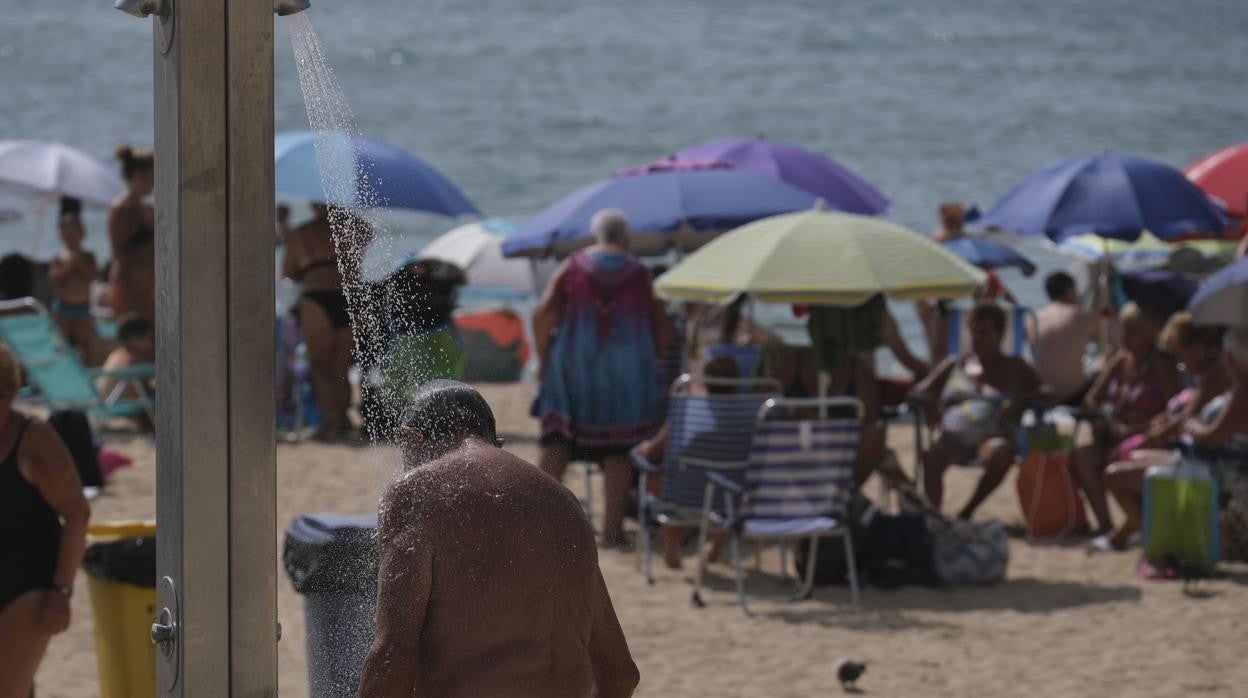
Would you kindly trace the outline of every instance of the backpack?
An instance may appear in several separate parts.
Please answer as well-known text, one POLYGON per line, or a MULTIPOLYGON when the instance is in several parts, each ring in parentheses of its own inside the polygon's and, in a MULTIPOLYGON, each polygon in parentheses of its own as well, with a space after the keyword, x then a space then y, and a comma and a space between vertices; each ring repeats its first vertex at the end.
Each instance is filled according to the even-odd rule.
POLYGON ((932 542, 925 516, 917 513, 904 513, 897 515, 875 515, 867 534, 865 561, 865 582, 883 589, 893 589, 908 585, 936 586, 940 581, 935 571, 932 542))
POLYGON ((47 420, 49 425, 54 429, 67 448, 74 462, 82 487, 102 487, 103 483, 98 460, 98 450, 95 443, 89 421, 84 412, 77 410, 60 410, 52 413, 47 420))
MULTIPOLYGON (((848 583, 848 566, 843 541, 837 538, 822 538, 815 541, 816 559, 813 581, 816 586, 842 585, 848 583)), ((851 495, 847 508, 850 533, 853 543, 855 566, 860 573, 864 569, 868 539, 869 525, 878 512, 876 505, 860 493, 856 492, 851 495)), ((807 569, 810 545, 803 541, 794 546, 794 560, 799 579, 804 579, 807 569)))
POLYGON ((1020 467, 1016 483, 1017 491, 1029 536, 1039 538, 1055 537, 1061 538, 1086 532, 1089 526, 1082 499, 1076 487, 1069 461, 1069 439, 1043 427, 1027 433, 1027 455, 1020 467))

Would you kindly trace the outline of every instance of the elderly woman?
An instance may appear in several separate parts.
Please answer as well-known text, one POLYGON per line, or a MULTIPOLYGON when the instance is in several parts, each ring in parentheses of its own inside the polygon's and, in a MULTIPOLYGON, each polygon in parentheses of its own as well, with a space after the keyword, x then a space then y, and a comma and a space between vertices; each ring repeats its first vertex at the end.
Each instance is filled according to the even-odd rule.
MULTIPOLYGON (((1188 370, 1196 374, 1196 385, 1171 401, 1173 414, 1152 424, 1145 440, 1124 459, 1111 465, 1106 472, 1106 486, 1124 511, 1125 521, 1107 537, 1094 541, 1093 550, 1124 549, 1140 529, 1144 479, 1147 468, 1172 460, 1174 453, 1164 447, 1167 442, 1180 437, 1190 438, 1197 445, 1226 452, 1248 454, 1248 373, 1248 328, 1238 328, 1227 333, 1220 356, 1216 348, 1216 330, 1191 326, 1190 316, 1180 312, 1177 327, 1187 327, 1172 338, 1163 333, 1163 341, 1176 342, 1175 354, 1188 370)), ((1230 457, 1223 464, 1222 479, 1232 485, 1228 494, 1242 504, 1248 504, 1248 492, 1243 491, 1242 457, 1230 457)), ((1238 559, 1248 556, 1248 530, 1232 528, 1223 542, 1228 545, 1239 544, 1238 559)))
POLYGON ((622 525, 631 481, 631 466, 627 457, 630 449, 655 432, 657 425, 656 357, 663 354, 672 330, 659 304, 654 304, 650 274, 628 250, 630 226, 622 211, 604 210, 595 215, 591 225, 597 244, 571 255, 555 272, 535 312, 533 326, 537 354, 541 362, 542 380, 538 405, 541 422, 541 469, 559 480, 571 459, 598 461, 604 471, 606 508, 602 536, 606 545, 624 544, 622 525))
POLYGON ((1006 325, 1006 314, 992 302, 981 302, 971 312, 969 322, 972 352, 963 356, 947 357, 913 391, 929 401, 929 414, 940 414, 940 436, 924 456, 924 481, 926 496, 939 509, 943 498, 943 477, 949 466, 956 463, 983 465, 984 472, 972 497, 959 513, 960 518, 969 519, 980 504, 1000 485, 1017 455, 1013 434, 1026 407, 1040 396, 1041 383, 1033 368, 1023 358, 1004 353, 1001 347, 1006 325))
POLYGON ((53 429, 43 422, 20 414, 11 407, 20 384, 19 369, 12 355, 0 344, 0 536, 6 542, 0 548, 0 698, 23 697, 29 694, 37 668, 52 636, 66 630, 70 621, 70 602, 75 574, 82 561, 89 510, 71 456, 53 429))
POLYGON ((1075 479, 1086 496, 1098 523, 1098 533, 1104 534, 1113 529, 1103 478, 1104 469, 1112 461, 1128 458, 1131 450, 1139 444, 1138 436, 1148 428, 1152 420, 1165 411, 1167 403, 1179 390, 1178 372, 1172 357, 1159 351, 1157 343, 1160 328, 1155 318, 1130 302, 1120 310, 1119 320, 1122 330, 1122 348, 1112 356, 1093 383, 1084 401, 1085 410, 1097 415, 1093 422, 1095 439, 1093 443, 1077 448, 1071 456, 1075 479))

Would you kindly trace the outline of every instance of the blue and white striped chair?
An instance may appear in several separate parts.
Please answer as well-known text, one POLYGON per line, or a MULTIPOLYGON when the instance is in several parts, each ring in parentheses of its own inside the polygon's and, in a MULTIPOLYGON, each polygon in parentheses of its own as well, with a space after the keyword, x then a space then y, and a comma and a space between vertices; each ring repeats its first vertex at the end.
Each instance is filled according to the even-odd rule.
MULTIPOLYGON (((729 532, 731 560, 739 600, 747 614, 751 614, 741 559, 742 540, 809 541, 810 548, 805 576, 796 594, 782 600, 793 601, 810 598, 817 559, 817 541, 821 538, 842 537, 845 549, 853 607, 858 605, 859 588, 846 507, 853 484, 853 466, 857 455, 863 409, 861 402, 852 398, 828 398, 820 399, 769 399, 760 409, 752 443, 749 465, 743 483, 710 471, 704 493, 700 538, 704 538, 712 527, 729 532), (819 418, 772 419, 783 410, 810 410, 818 408, 819 418), (717 493, 722 495, 723 513, 717 513, 713 506, 717 493)), ((700 594, 703 570, 700 565, 695 578, 694 606, 704 605, 700 594)))
POLYGON ((714 471, 733 481, 742 482, 749 462, 751 445, 757 416, 764 402, 780 393, 780 385, 772 379, 737 380, 706 378, 704 384, 737 387, 736 393, 691 396, 692 377, 685 373, 672 384, 668 418, 670 427, 662 466, 635 459, 634 464, 640 469, 638 521, 642 529, 640 550, 645 580, 653 584, 651 534, 656 525, 664 524, 697 527, 701 517, 708 472, 714 471), (661 493, 656 497, 647 492, 648 477, 662 476, 661 493))

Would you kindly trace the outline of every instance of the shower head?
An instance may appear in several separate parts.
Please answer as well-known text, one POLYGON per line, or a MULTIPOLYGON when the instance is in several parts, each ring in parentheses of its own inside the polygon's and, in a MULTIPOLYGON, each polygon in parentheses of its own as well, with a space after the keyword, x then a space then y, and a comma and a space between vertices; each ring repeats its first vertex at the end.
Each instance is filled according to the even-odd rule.
POLYGON ((167 11, 167 3, 163 0, 116 0, 113 7, 133 16, 141 18, 151 15, 163 16, 167 11))
POLYGON ((273 9, 276 14, 280 16, 285 16, 299 13, 309 8, 310 4, 309 0, 273 0, 273 9))

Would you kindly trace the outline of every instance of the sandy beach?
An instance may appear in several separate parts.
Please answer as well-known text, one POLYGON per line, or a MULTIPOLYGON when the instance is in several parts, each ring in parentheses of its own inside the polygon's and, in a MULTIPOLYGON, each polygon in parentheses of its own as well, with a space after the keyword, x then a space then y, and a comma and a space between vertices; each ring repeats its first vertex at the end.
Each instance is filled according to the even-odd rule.
MULTIPOLYGON (((832 668, 837 657, 850 655, 870 663, 860 688, 873 696, 1243 696, 1248 667, 1242 660, 1248 603, 1248 567, 1228 566, 1224 578, 1200 583, 1198 595, 1186 595, 1179 583, 1146 582, 1136 577, 1134 552, 1087 557, 1080 546, 1035 544, 1013 538, 1008 582, 987 588, 864 590, 860 611, 848 610, 846 588, 817 589, 814 600, 795 604, 761 604, 751 619, 736 605, 727 569, 712 565, 707 609, 696 610, 689 603, 688 573, 660 569, 655 586, 645 586, 632 553, 602 552, 601 565, 642 676, 638 696, 813 696, 839 693, 832 668)), ((320 511, 355 513, 375 510, 378 490, 396 455, 393 451, 306 443, 278 446, 278 522, 282 529, 296 514, 320 511)), ((70 630, 54 640, 37 678, 39 696, 73 698, 98 695, 86 579, 78 575, 70 630)), ((117 473, 106 494, 95 502, 93 519, 100 522, 154 516, 154 449, 150 440, 129 437, 109 444, 135 458, 135 465, 117 473)), ((303 609, 284 572, 279 572, 279 610, 285 634, 280 644, 280 687, 285 696, 307 696, 303 609)), ((529 386, 484 386, 514 453, 530 461, 536 458, 535 424, 527 415, 529 386)), ((980 514, 1017 524, 1020 518, 1012 479, 990 499, 980 514)), ((960 468, 950 476, 950 508, 968 495, 976 473, 960 468)), ((895 427, 888 438, 909 466, 912 451, 909 430, 895 427)), ((779 590, 775 577, 755 576, 756 591, 779 590)), ((779 556, 765 555, 764 572, 776 573, 779 556)), ((568 482, 580 492, 579 470, 568 482)))

